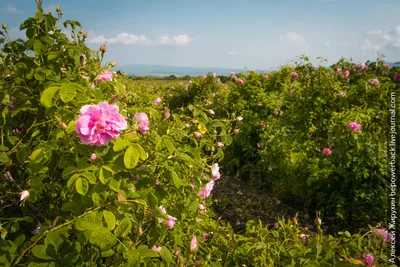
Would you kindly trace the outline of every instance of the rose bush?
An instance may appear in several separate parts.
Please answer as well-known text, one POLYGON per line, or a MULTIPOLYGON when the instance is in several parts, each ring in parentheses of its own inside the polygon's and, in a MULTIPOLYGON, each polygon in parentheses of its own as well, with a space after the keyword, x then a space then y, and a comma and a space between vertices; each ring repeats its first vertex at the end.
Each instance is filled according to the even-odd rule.
MULTIPOLYGON (((317 234, 308 236, 299 229, 296 222, 280 220, 278 226, 273 229, 249 221, 246 235, 236 235, 228 225, 214 219, 210 197, 214 186, 227 170, 225 166, 219 165, 235 138, 250 131, 258 131, 259 123, 250 126, 251 119, 244 110, 245 106, 232 112, 222 105, 228 100, 228 89, 212 75, 197 79, 180 89, 155 87, 151 89, 138 85, 123 73, 111 71, 116 62, 101 64, 108 47, 101 45, 99 51, 92 51, 84 44, 87 34, 77 21, 66 20, 61 24, 63 12, 57 7, 57 17, 43 11, 41 0, 37 0, 37 13, 22 23, 20 29, 25 31, 26 39, 9 40, 6 24, 1 32, 0 85, 1 114, 0 121, 1 133, 0 156, 1 181, 0 186, 0 263, 5 266, 218 266, 301 264, 310 261, 323 264, 352 263, 365 264, 372 261, 387 264, 388 237, 384 230, 371 230, 363 236, 345 233, 337 238, 322 235, 320 228, 317 234), (70 28, 72 41, 60 30, 62 25, 70 28), (355 260, 356 255, 368 255, 367 261, 355 260)), ((267 93, 261 93, 256 102, 267 106, 267 93)), ((240 76, 238 86, 248 86, 250 80, 240 76)), ((341 141, 334 139, 335 147, 341 141)))

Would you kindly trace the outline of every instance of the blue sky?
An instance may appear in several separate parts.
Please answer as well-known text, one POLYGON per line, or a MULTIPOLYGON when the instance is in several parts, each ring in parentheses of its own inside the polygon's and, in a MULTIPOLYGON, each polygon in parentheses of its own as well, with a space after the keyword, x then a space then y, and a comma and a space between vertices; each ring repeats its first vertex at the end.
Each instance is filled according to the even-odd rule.
MULTIPOLYGON (((181 0, 116 0, 112 1, 98 0, 94 1, 84 0, 43 0, 44 9, 55 12, 56 5, 61 5, 64 12, 64 19, 78 20, 89 33, 88 46, 96 50, 102 42, 108 42, 107 59, 116 61, 118 65, 136 64, 162 64, 179 66, 249 68, 266 69, 281 65, 304 53, 316 62, 316 56, 326 57, 331 64, 341 57, 352 58, 356 61, 376 60, 378 50, 386 56, 385 61, 400 61, 400 0, 232 0, 228 1, 222 0, 181 0)), ((13 37, 25 36, 18 29, 23 20, 29 16, 33 16, 36 8, 34 0, 1 0, 0 17, 8 26, 13 37)))

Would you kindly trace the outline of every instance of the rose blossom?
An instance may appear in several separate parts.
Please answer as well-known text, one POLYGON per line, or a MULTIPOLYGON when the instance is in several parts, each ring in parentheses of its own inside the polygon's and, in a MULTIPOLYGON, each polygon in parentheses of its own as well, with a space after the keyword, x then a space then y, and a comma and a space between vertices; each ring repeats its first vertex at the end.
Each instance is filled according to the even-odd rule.
POLYGON ((134 116, 134 120, 136 120, 139 124, 139 129, 144 136, 149 129, 149 125, 148 116, 144 113, 136 113, 134 116))
POLYGON ((125 118, 118 113, 119 109, 117 105, 111 105, 106 102, 101 102, 96 105, 85 105, 80 110, 80 115, 76 122, 75 129, 83 144, 102 146, 107 145, 111 140, 115 140, 117 136, 119 136, 123 130, 127 128, 127 123, 125 118))
POLYGON ((357 122, 350 122, 348 126, 348 128, 354 131, 355 132, 359 131, 361 129, 361 125, 356 123, 357 122))
POLYGON ((205 187, 201 189, 201 192, 199 193, 199 197, 204 198, 206 198, 211 195, 210 194, 213 189, 214 185, 214 181, 213 180, 208 183, 207 183, 205 187))
POLYGON ((323 151, 324 154, 329 156, 332 155, 332 151, 328 148, 324 148, 323 151))

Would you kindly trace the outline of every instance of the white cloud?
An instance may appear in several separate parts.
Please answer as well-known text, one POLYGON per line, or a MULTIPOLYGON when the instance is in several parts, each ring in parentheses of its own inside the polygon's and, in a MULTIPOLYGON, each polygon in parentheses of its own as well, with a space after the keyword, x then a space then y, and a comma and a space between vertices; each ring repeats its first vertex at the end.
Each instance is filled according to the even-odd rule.
POLYGON ((389 50, 397 52, 400 52, 400 25, 397 25, 393 30, 389 31, 389 33, 382 36, 382 38, 385 42, 386 40, 385 47, 389 50))
POLYGON ((190 37, 186 34, 182 34, 184 35, 178 35, 170 37, 171 36, 162 36, 158 38, 158 42, 162 45, 171 46, 183 46, 187 45, 193 41, 193 38, 190 37))
POLYGON ((392 36, 387 34, 386 34, 382 36, 382 39, 386 41, 388 41, 392 40, 392 36))
POLYGON ((371 30, 367 32, 367 35, 371 36, 375 35, 379 35, 383 32, 380 30, 371 30))
MULTIPOLYGON (((285 35, 286 37, 290 42, 302 44, 306 44, 305 38, 301 35, 295 32, 287 32, 285 35)), ((281 36, 282 37, 281 40, 284 38, 281 36)))
POLYGON ((21 14, 25 13, 24 12, 23 10, 18 9, 14 6, 10 6, 12 5, 8 6, 9 7, 5 9, 8 13, 21 14))
POLYGON ((363 51, 377 51, 382 49, 382 46, 374 43, 375 42, 373 42, 369 40, 365 40, 363 45, 360 46, 360 49, 363 51))
POLYGON ((179 46, 184 46, 190 43, 193 39, 186 34, 173 36, 162 36, 158 38, 156 42, 145 36, 141 35, 136 35, 125 32, 117 34, 117 36, 111 38, 107 38, 102 35, 98 35, 92 31, 88 31, 88 38, 86 42, 96 44, 104 43, 113 44, 136 45, 140 44, 141 45, 154 45, 179 46))
POLYGON ((229 55, 237 55, 239 53, 237 52, 228 52, 229 55))
MULTIPOLYGON (((131 34, 125 32, 123 33, 119 33, 116 37, 108 39, 108 43, 111 44, 123 44, 127 45, 134 44, 146 44, 150 43, 150 41, 147 37, 143 36, 139 36, 131 34)), ((102 36, 101 35, 102 39, 106 39, 102 36)))

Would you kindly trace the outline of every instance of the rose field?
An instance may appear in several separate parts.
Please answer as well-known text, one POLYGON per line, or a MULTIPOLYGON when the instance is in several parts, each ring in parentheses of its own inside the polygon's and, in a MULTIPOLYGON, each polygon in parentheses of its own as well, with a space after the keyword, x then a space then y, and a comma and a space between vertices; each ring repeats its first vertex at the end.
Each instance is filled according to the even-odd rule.
POLYGON ((26 33, 26 39, 10 40, 6 23, 2 23, 0 66, 1 135, 0 158, 0 266, 267 266, 395 266, 399 258, 393 252, 400 242, 389 226, 399 222, 390 217, 391 204, 389 198, 391 172, 389 168, 388 139, 390 113, 389 104, 394 91, 399 94, 400 68, 386 64, 381 54, 375 62, 360 63, 342 59, 329 67, 315 67, 305 55, 274 72, 260 73, 248 70, 228 76, 219 76, 215 73, 173 81, 151 81, 130 76, 118 70, 116 63, 103 60, 109 48, 105 43, 96 52, 86 46, 87 33, 78 21, 65 20, 61 8, 45 14, 41 2, 37 0, 37 12, 21 23, 20 30, 26 33), (69 37, 63 32, 66 28, 73 34, 69 37))

